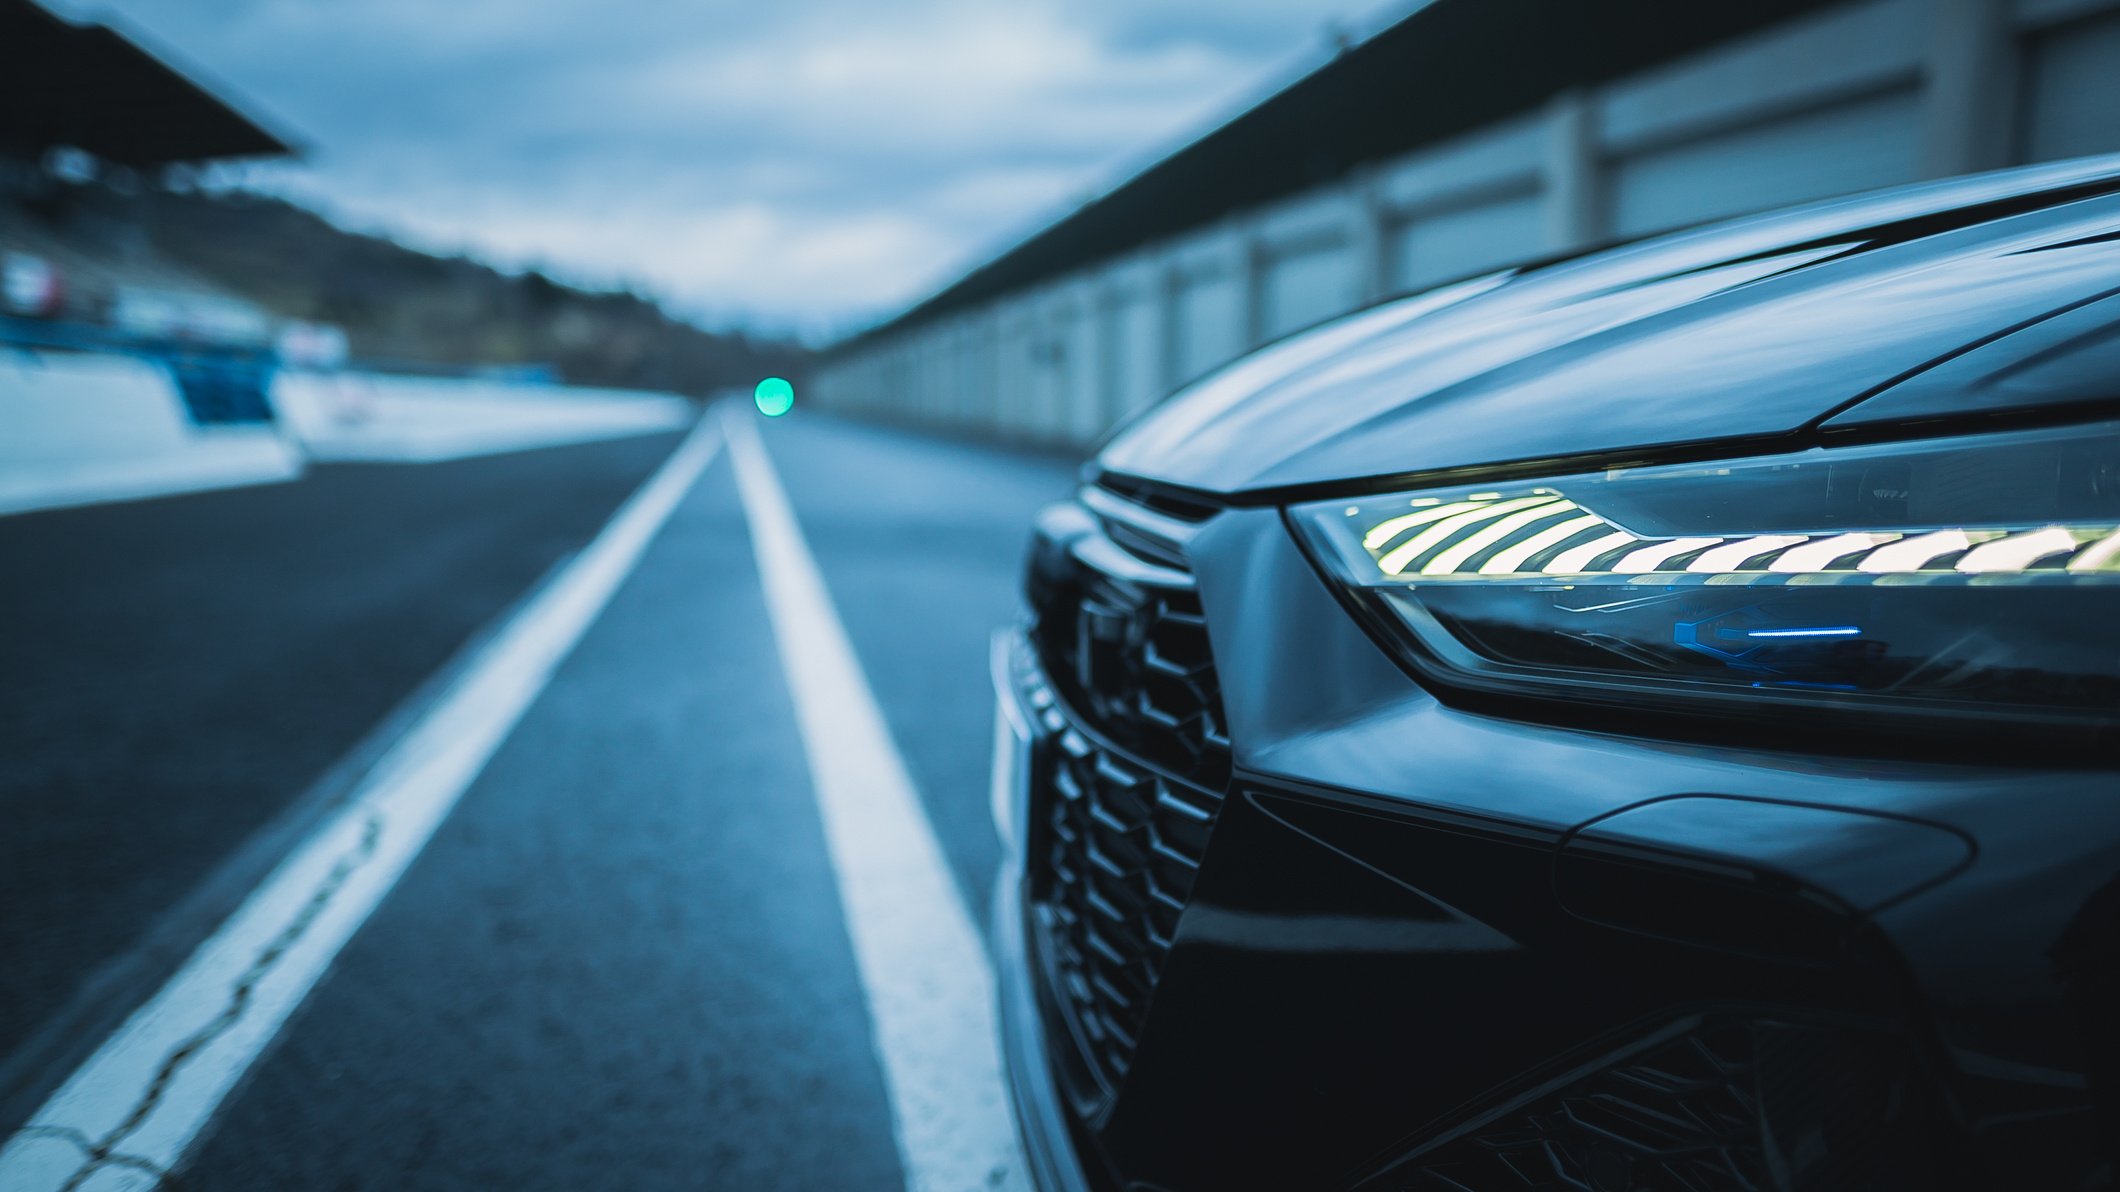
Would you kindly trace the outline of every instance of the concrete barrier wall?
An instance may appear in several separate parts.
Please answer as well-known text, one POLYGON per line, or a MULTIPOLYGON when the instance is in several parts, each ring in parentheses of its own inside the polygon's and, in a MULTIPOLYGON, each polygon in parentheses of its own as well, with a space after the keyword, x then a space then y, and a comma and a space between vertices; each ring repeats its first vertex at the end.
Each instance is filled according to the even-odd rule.
POLYGON ((290 479, 301 472, 300 456, 272 425, 198 427, 190 423, 172 377, 163 367, 144 360, 117 355, 0 350, 0 514, 13 512, 290 479))
POLYGON ((1236 218, 836 354, 817 375, 811 396, 823 407, 1044 444, 1086 446, 1118 420, 1269 340, 1393 295, 1578 246, 1821 197, 2012 164, 2120 151, 2112 81, 2120 76, 2120 0, 1861 0, 1588 92, 1563 95, 1544 111, 1499 123, 1236 218))

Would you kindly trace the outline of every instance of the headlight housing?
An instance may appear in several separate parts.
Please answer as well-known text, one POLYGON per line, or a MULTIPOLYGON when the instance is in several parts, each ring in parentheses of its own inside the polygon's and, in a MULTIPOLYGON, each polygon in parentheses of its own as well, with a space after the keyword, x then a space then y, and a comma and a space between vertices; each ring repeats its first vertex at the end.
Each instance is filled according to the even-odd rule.
POLYGON ((1803 452, 1720 463, 1614 469, 1518 484, 1446 487, 1301 505, 1287 511, 1296 535, 1351 602, 1421 677, 1445 688, 1661 708, 1698 715, 1749 718, 1781 711, 2032 724, 2107 734, 2120 720, 2120 421, 2089 426, 1803 452))

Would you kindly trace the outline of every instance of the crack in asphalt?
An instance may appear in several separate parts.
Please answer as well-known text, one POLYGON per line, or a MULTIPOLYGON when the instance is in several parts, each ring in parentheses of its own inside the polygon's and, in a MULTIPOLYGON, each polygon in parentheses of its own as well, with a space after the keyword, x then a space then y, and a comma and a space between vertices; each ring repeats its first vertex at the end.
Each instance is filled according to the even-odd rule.
POLYGON ((100 1169, 107 1166, 134 1167, 154 1176, 162 1189, 181 1186, 169 1171, 143 1158, 119 1153, 116 1148, 124 1139, 141 1127, 156 1109, 182 1066, 243 1019, 257 985, 311 926, 353 874, 375 854, 383 823, 382 815, 372 812, 366 816, 360 841, 339 859, 294 917, 267 943, 231 989, 227 1005, 213 1020, 175 1047, 164 1059, 151 1082, 127 1117, 99 1142, 71 1127, 29 1126, 17 1131, 17 1136, 40 1135, 62 1138, 81 1148, 88 1161, 63 1187, 62 1192, 76 1192, 100 1169))
POLYGON ((84 1133, 71 1127, 40 1125, 30 1125, 19 1128, 13 1135, 17 1138, 53 1138, 70 1143, 87 1154, 92 1152, 94 1144, 84 1133))
POLYGON ((98 1156, 96 1145, 85 1133, 72 1127, 32 1125, 23 1127, 14 1132, 14 1138, 48 1138, 68 1143, 83 1153, 85 1164, 70 1180, 67 1187, 77 1187, 104 1167, 124 1167, 139 1170, 155 1178, 158 1188, 181 1192, 183 1182, 148 1159, 133 1155, 115 1153, 98 1156))
POLYGON ((74 1188, 104 1168, 121 1167, 139 1170, 154 1178, 158 1192, 181 1192, 183 1184, 177 1177, 150 1161, 136 1156, 121 1154, 113 1154, 91 1162, 68 1183, 67 1188, 74 1188))

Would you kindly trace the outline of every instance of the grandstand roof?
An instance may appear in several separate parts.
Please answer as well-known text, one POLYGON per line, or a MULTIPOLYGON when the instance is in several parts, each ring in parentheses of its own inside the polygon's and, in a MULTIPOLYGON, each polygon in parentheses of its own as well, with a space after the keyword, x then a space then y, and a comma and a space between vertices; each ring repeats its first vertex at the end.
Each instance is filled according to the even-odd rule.
POLYGON ((103 160, 138 168, 229 158, 276 156, 295 152, 294 147, 120 33, 99 24, 75 24, 28 0, 0 0, 0 152, 36 156, 60 146, 82 149, 103 160))
POLYGON ((1215 222, 1229 213, 1282 198, 1349 172, 1537 108, 1564 91, 1609 81, 1823 7, 1835 0, 1767 0, 1738 4, 1677 0, 1433 0, 1396 23, 1338 55, 1275 94, 1068 214, 909 310, 839 346, 849 347, 1215 222))

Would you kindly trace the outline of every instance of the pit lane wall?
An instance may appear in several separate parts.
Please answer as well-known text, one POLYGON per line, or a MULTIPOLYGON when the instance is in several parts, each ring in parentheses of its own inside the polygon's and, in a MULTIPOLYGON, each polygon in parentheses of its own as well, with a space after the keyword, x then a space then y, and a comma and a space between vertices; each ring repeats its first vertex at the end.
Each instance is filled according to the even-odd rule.
MULTIPOLYGON (((1088 262, 966 309, 884 325, 828 354, 806 398, 828 408, 954 432, 1083 449, 1124 418, 1259 345, 1383 299, 1555 253, 1791 203, 1995 167, 2120 151, 2120 120, 2112 119, 2113 80, 2120 79, 2120 3, 2115 0, 1867 0, 1836 4, 1597 87, 1564 92, 1544 106, 1113 258, 1088 262)), ((1302 159, 1301 145, 1259 145, 1260 169, 1302 159)))
POLYGON ((169 368, 144 358, 116 354, 0 351, 0 514, 290 480, 301 473, 303 459, 297 446, 270 421, 198 422, 184 402, 169 368))
POLYGON ((312 462, 361 461, 416 463, 672 430, 692 421, 695 405, 678 396, 448 378, 280 371, 270 377, 269 388, 232 399, 212 376, 189 375, 180 385, 178 366, 151 357, 119 353, 0 349, 0 515, 292 480, 312 462))

